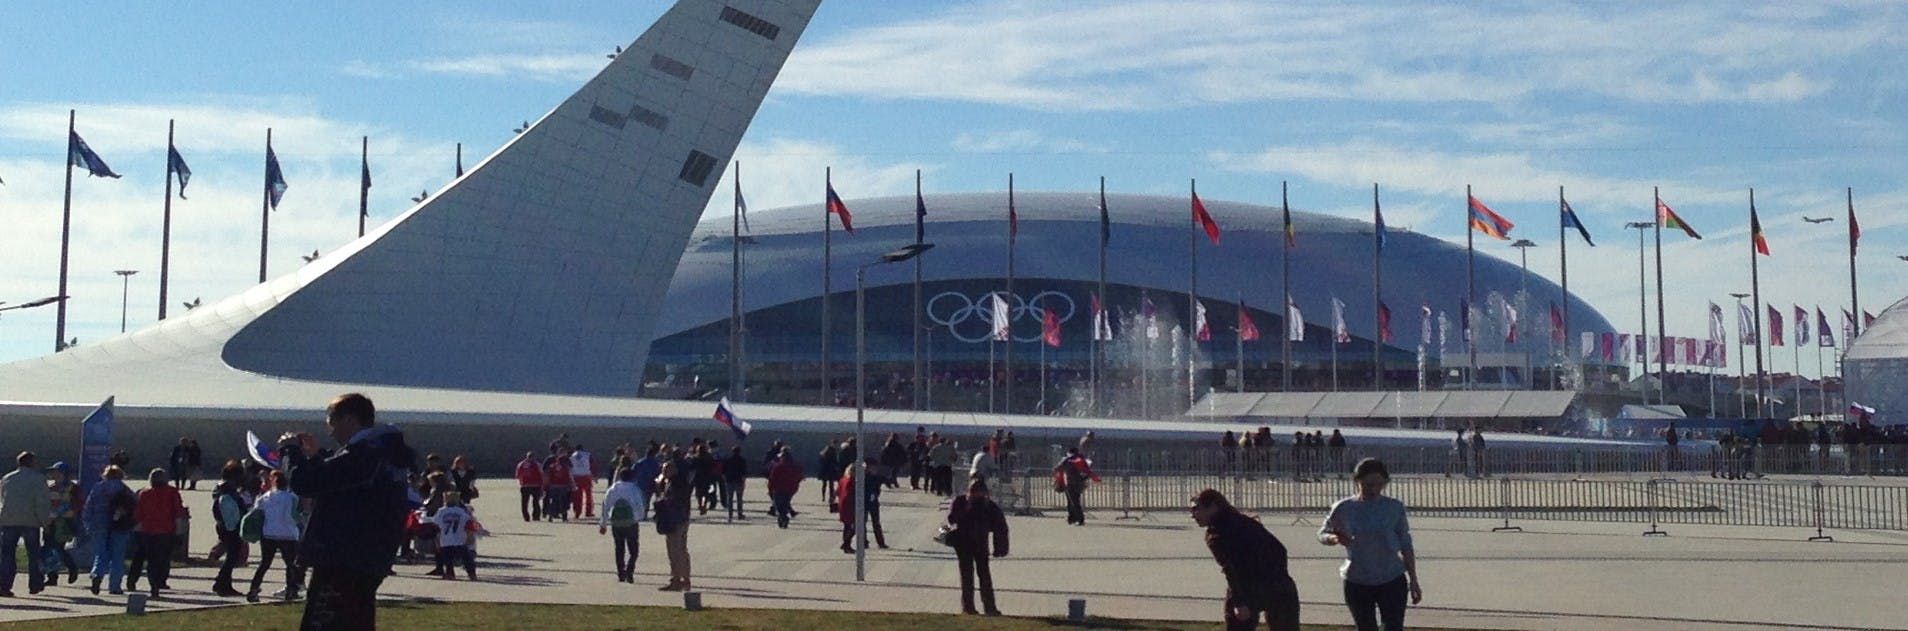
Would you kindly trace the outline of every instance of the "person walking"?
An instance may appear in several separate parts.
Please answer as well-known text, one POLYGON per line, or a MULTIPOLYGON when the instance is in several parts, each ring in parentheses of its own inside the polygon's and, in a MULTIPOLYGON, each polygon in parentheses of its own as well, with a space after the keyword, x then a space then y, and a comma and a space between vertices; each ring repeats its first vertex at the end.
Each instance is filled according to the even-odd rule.
POLYGON ((416 453, 406 445, 402 431, 389 424, 376 424, 374 403, 362 394, 350 393, 335 398, 327 405, 326 422, 329 435, 340 448, 324 453, 310 434, 285 434, 278 440, 281 463, 290 491, 310 501, 309 519, 299 550, 300 562, 311 569, 301 627, 305 631, 376 628, 376 593, 390 570, 404 532, 403 524, 410 505, 406 479, 415 465, 416 453))
POLYGON ((657 533, 665 537, 665 544, 670 564, 670 581, 658 591, 688 591, 691 586, 691 559, 687 545, 687 534, 690 524, 693 495, 692 484, 688 474, 678 472, 679 464, 673 461, 665 464, 657 482, 660 498, 654 506, 657 533))
POLYGON ((44 551, 41 560, 47 584, 55 583, 59 567, 64 566, 67 571, 67 584, 77 582, 78 564, 70 552, 65 547, 67 543, 73 541, 78 534, 78 509, 82 502, 77 484, 71 479, 72 468, 64 462, 57 462, 48 469, 47 495, 50 501, 51 520, 45 528, 42 541, 44 551))
POLYGON ((1359 631, 1399 631, 1404 629, 1407 593, 1413 605, 1423 601, 1405 505, 1400 501, 1382 494, 1390 479, 1384 462, 1366 457, 1353 468, 1353 477, 1358 486, 1357 494, 1334 502, 1317 535, 1323 545, 1344 547, 1346 559, 1340 569, 1344 598, 1359 631))
POLYGON ((1467 477, 1471 477, 1469 454, 1469 443, 1465 435, 1466 429, 1460 426, 1456 431, 1456 436, 1453 440, 1449 458, 1444 476, 1451 477, 1454 471, 1458 474, 1467 477))
POLYGON ((244 563, 249 548, 240 534, 240 521, 251 508, 251 503, 245 492, 243 482, 245 475, 244 467, 237 460, 228 460, 221 470, 221 482, 213 491, 215 530, 218 540, 224 551, 224 558, 213 585, 213 593, 226 598, 243 595, 232 584, 234 571, 244 563))
POLYGON ((930 475, 930 482, 935 494, 945 497, 952 496, 952 467, 958 460, 958 454, 951 441, 944 437, 935 436, 933 444, 929 451, 930 475))
POLYGON ((1482 430, 1474 427, 1471 431, 1470 442, 1470 451, 1473 462, 1473 469, 1478 477, 1490 477, 1487 455, 1487 445, 1482 430))
MULTIPOLYGON (((986 481, 995 479, 999 473, 998 463, 994 456, 986 449, 979 449, 973 456, 969 470, 969 479, 974 479, 986 481)), ((1072 453, 1078 453, 1077 448, 1072 453)))
POLYGON ((954 527, 947 537, 956 554, 961 588, 961 605, 963 614, 976 614, 974 599, 977 583, 985 615, 996 616, 1002 614, 997 607, 989 564, 989 543, 991 538, 991 557, 996 558, 1007 557, 1009 548, 1009 529, 1004 515, 999 506, 990 499, 986 483, 980 480, 969 481, 966 493, 952 500, 946 522, 954 527))
MULTIPOLYGON (((584 449, 583 445, 579 443, 570 454, 571 474, 574 490, 572 494, 572 513, 582 518, 595 518, 595 506, 593 488, 594 475, 596 462, 592 453, 584 449)), ((466 501, 473 498, 466 496, 466 501)))
POLYGON ((474 517, 466 506, 460 494, 452 490, 444 495, 444 505, 432 515, 431 521, 436 528, 437 563, 444 569, 440 575, 443 580, 455 580, 456 567, 460 565, 464 568, 468 580, 475 580, 475 556, 473 542, 477 528, 474 517))
POLYGON ((190 445, 190 439, 182 436, 176 445, 171 449, 168 459, 168 471, 170 479, 183 482, 189 479, 188 468, 190 445))
POLYGON ((1078 448, 1069 448, 1069 454, 1053 468, 1057 478, 1056 481, 1065 495, 1067 504, 1067 524, 1084 526, 1085 520, 1083 505, 1083 495, 1089 481, 1097 483, 1101 479, 1092 470, 1089 461, 1079 453, 1078 448))
POLYGON ((565 452, 544 459, 545 501, 544 519, 551 521, 569 522, 574 480, 571 462, 565 452))
MULTIPOLYGON (((197 482, 202 478, 203 452, 197 440, 189 438, 186 454, 186 465, 187 469, 185 481, 187 490, 196 490, 197 482)), ((180 480, 174 477, 174 483, 176 487, 180 480)))
POLYGON ((656 496, 658 477, 662 474, 663 458, 661 451, 661 445, 652 442, 646 449, 642 458, 636 460, 631 467, 636 473, 636 483, 643 492, 642 497, 641 515, 647 515, 656 496))
POLYGON ((609 534, 613 540, 615 568, 620 582, 633 584, 635 564, 639 555, 639 544, 640 522, 644 521, 644 508, 648 503, 644 487, 637 482, 637 471, 633 467, 621 469, 617 472, 617 478, 608 489, 603 500, 603 510, 599 519, 599 535, 609 534))
POLYGON ((1222 493, 1208 487, 1192 497, 1191 513, 1194 522, 1206 529, 1205 542, 1226 579, 1227 589, 1224 600, 1224 621, 1228 631, 1249 631, 1256 628, 1261 615, 1272 631, 1299 631, 1300 603, 1295 582, 1289 575, 1287 549, 1258 520, 1237 510, 1222 493))
POLYGON ((784 448, 780 455, 769 468, 767 486, 771 501, 771 513, 776 517, 778 528, 787 529, 789 521, 797 514, 792 507, 792 500, 798 491, 804 475, 801 467, 788 448, 784 448))
POLYGON ((37 457, 34 453, 22 451, 16 458, 17 469, 0 478, 0 556, 0 597, 14 597, 12 589, 18 567, 16 551, 24 543, 29 593, 38 594, 45 588, 45 579, 39 565, 43 555, 41 533, 52 521, 51 503, 48 499, 48 479, 37 467, 37 457))
POLYGON ((299 565, 298 548, 301 535, 302 515, 300 498, 286 488, 286 482, 282 471, 272 471, 269 475, 269 490, 255 501, 255 508, 263 522, 261 531, 259 564, 254 573, 246 597, 249 602, 258 603, 263 582, 270 569, 274 556, 282 560, 286 579, 286 587, 274 593, 274 597, 289 601, 298 599, 303 583, 303 568, 299 565))
POLYGON ((818 453, 817 468, 817 475, 821 483, 821 490, 830 513, 838 512, 839 508, 836 499, 836 484, 842 474, 838 459, 838 447, 832 440, 818 453))
POLYGON ((126 584, 127 589, 136 591, 143 571, 148 580, 150 597, 157 598, 162 590, 170 589, 169 580, 174 548, 182 543, 179 533, 179 525, 189 519, 189 512, 167 471, 155 468, 148 475, 149 488, 137 492, 134 509, 135 531, 132 535, 132 557, 126 584))
POLYGON ((534 452, 525 452, 524 457, 516 466, 515 477, 520 487, 520 511, 525 522, 542 521, 544 480, 542 464, 536 459, 534 452))
POLYGON ((898 483, 899 474, 906 466, 909 460, 907 449, 900 441, 898 433, 891 433, 883 447, 880 453, 880 464, 888 473, 883 476, 886 485, 890 488, 899 488, 898 483))
POLYGON ((924 427, 917 427, 917 432, 914 438, 906 444, 907 463, 906 464, 911 490, 921 490, 923 474, 927 467, 926 460, 928 446, 925 433, 924 427))
POLYGON ((746 520, 743 505, 743 494, 748 474, 747 460, 743 454, 741 446, 732 446, 728 457, 722 460, 720 468, 723 481, 721 502, 730 521, 746 520))
POLYGON ((863 467, 848 467, 838 486, 839 515, 843 526, 841 550, 845 553, 854 554, 857 547, 855 539, 856 529, 855 492, 865 493, 864 500, 869 531, 881 549, 888 549, 879 516, 879 499, 883 480, 873 469, 876 465, 873 457, 863 463, 863 467), (868 483, 864 485, 859 481, 860 471, 867 468, 868 483))
MULTIPOLYGON (((134 494, 124 483, 125 474, 119 466, 107 466, 102 473, 102 481, 96 484, 88 494, 81 513, 82 526, 93 547, 94 555, 91 571, 91 593, 99 594, 102 579, 108 579, 109 593, 116 595, 123 594, 122 584, 124 579, 126 553, 136 522, 136 499, 134 494)), ((5 579, 10 582, 0 584, 0 594, 10 594, 11 572, 7 572, 5 579)), ((6 558, 0 565, 11 564, 12 550, 4 550, 6 558)))
POLYGON ((1348 450, 1348 442, 1339 429, 1335 428, 1333 432, 1326 442, 1329 450, 1330 467, 1335 471, 1341 480, 1345 476, 1346 466, 1345 458, 1348 450))

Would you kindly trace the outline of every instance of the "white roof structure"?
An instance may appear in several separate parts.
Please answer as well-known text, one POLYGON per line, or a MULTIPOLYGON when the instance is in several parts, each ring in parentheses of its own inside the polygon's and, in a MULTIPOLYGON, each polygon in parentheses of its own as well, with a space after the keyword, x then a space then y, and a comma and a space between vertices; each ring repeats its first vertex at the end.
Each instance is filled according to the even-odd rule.
POLYGON ((20 413, 36 404, 94 404, 110 395, 131 408, 196 410, 204 416, 311 409, 343 390, 364 390, 386 408, 453 411, 480 404, 493 411, 531 409, 550 402, 543 395, 564 395, 582 410, 584 397, 635 396, 664 291, 702 211, 745 130, 820 0, 681 0, 570 97, 456 181, 380 228, 294 272, 143 330, 37 359, 0 366, 0 413, 20 413))
POLYGON ((1361 392, 1211 393, 1187 411, 1187 417, 1247 421, 1312 419, 1330 421, 1357 419, 1517 419, 1562 417, 1578 394, 1568 391, 1409 391, 1361 392))
POLYGON ((1875 423, 1884 425, 1908 423, 1908 299, 1903 299, 1888 307, 1850 343, 1844 357, 1844 372, 1847 401, 1876 408, 1875 423))

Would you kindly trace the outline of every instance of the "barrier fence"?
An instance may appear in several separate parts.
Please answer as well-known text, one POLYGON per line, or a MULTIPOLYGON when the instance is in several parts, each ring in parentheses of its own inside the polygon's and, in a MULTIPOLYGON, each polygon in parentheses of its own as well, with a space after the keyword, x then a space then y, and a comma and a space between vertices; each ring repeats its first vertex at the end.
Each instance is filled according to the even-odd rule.
MULTIPOLYGON (((1296 520, 1319 520, 1333 502, 1356 492, 1356 485, 1345 474, 1355 456, 1384 458, 1394 477, 1386 493, 1405 502, 1415 516, 1488 519, 1502 521, 1501 529, 1515 529, 1518 521, 1567 521, 1648 524, 1647 534, 1663 534, 1662 525, 1681 524, 1812 529, 1818 537, 1823 529, 1908 530, 1908 485, 1863 485, 1800 479, 1741 481, 1655 477, 1593 479, 1557 474, 1592 473, 1578 463, 1625 463, 1617 455, 1532 459, 1511 457, 1510 449, 1486 465, 1487 473, 1455 470, 1446 478, 1442 464, 1425 449, 1361 450, 1322 454, 1317 461, 1244 458, 1217 450, 1094 453, 1093 468, 1102 482, 1087 485, 1082 503, 1103 519, 1110 513, 1127 518, 1150 511, 1184 511, 1192 494, 1209 487, 1223 491, 1238 507, 1264 515, 1289 514, 1296 520), (1487 470, 1500 465, 1509 472, 1487 470)), ((1051 456, 1018 454, 1011 462, 1021 479, 1011 481, 1012 508, 1024 512, 1063 511, 1066 499, 1056 488, 1051 456)), ((1617 470, 1612 472, 1647 474, 1648 470, 1617 470)))

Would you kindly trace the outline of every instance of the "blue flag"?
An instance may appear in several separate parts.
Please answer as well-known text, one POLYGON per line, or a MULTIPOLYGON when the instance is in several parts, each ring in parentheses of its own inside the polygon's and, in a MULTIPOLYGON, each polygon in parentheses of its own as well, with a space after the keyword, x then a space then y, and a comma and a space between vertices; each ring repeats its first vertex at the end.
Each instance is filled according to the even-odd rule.
POLYGON ((1377 249, 1381 254, 1387 239, 1386 234, 1387 228, 1374 192, 1374 208, 1375 236, 1377 249))
POLYGON ((192 173, 180 154, 175 147, 168 146, 168 175, 176 175, 179 186, 179 199, 187 199, 184 192, 192 173))
POLYGON ((78 483, 83 497, 96 484, 101 480, 105 468, 109 463, 114 421, 114 398, 110 397, 83 419, 81 431, 82 437, 82 448, 80 453, 78 483))
POLYGON ((917 190, 915 215, 916 221, 916 243, 920 243, 924 242, 925 232, 924 224, 927 213, 924 200, 919 190, 917 190))
POLYGON ((120 178, 119 174, 113 172, 110 168, 85 142, 76 132, 70 132, 69 137, 69 165, 85 168, 91 176, 101 177, 120 178))
POLYGON ((284 178, 274 151, 268 143, 266 171, 266 184, 269 200, 269 206, 275 210, 288 186, 284 178))
POLYGON ((1571 206, 1565 201, 1560 200, 1561 214, 1561 219, 1563 227, 1571 227, 1575 228, 1586 243, 1593 247, 1595 246, 1594 242, 1591 237, 1586 228, 1581 222, 1571 206))

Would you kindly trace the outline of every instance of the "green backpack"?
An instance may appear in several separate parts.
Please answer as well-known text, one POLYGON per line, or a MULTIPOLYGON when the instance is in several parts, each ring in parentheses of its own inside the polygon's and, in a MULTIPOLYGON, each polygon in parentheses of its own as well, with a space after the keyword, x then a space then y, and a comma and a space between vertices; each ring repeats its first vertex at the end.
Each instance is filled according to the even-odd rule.
POLYGON ((627 528, 637 524, 637 517, 630 501, 626 499, 618 499, 610 510, 609 517, 612 526, 619 528, 627 528))
POLYGON ((257 543, 263 539, 265 520, 262 508, 254 507, 241 518, 239 526, 239 535, 244 542, 257 543))

